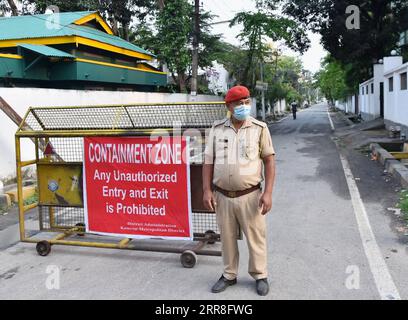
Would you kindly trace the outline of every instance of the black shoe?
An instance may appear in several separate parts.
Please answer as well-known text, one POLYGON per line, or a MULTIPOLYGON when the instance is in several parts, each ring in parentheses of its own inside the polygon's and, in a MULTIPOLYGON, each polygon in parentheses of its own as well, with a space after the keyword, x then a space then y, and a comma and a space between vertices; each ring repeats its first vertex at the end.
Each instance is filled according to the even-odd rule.
POLYGON ((223 291, 229 286, 233 285, 237 283, 237 281, 236 279, 230 280, 227 279, 223 276, 221 276, 219 280, 214 284, 211 290, 214 293, 218 293, 223 291))
POLYGON ((269 291, 269 286, 267 278, 263 278, 265 279, 260 279, 256 280, 256 288, 258 295, 263 296, 267 295, 269 291))

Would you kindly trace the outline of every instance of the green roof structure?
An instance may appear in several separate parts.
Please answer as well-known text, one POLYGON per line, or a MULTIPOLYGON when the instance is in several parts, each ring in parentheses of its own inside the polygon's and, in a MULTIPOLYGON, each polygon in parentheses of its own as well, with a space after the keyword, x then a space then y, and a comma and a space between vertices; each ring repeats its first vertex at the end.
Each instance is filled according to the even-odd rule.
POLYGON ((115 35, 110 27, 97 11, 83 11, 8 17, 0 18, 0 77, 6 82, 20 83, 37 82, 41 85, 63 87, 76 87, 103 86, 110 87, 148 90, 167 84, 167 74, 148 64, 155 58, 155 55, 146 50, 115 35))
POLYGON ((70 54, 65 52, 48 46, 42 45, 22 44, 20 44, 19 47, 26 49, 39 54, 43 56, 49 57, 68 58, 75 59, 76 57, 70 54))
POLYGON ((150 56, 155 57, 153 54, 137 46, 118 37, 100 30, 82 25, 75 24, 76 21, 88 16, 97 15, 98 13, 94 11, 86 11, 84 12, 74 12, 47 14, 18 16, 9 18, 0 18, 0 40, 14 40, 44 38, 71 36, 79 36, 99 41, 103 43, 110 44, 126 49, 133 50, 150 56))

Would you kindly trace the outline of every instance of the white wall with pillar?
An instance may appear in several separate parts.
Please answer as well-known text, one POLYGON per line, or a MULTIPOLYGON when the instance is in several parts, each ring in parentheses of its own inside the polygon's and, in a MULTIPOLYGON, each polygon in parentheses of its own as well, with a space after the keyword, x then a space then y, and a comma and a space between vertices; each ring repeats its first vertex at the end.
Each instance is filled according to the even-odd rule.
MULTIPOLYGON (((105 91, 83 90, 44 89, 40 88, 3 88, 0 88, 0 95, 22 118, 30 106, 67 106, 90 105, 113 104, 152 103, 189 102, 223 101, 223 97, 212 95, 201 95, 193 96, 186 94, 180 94, 127 91, 105 91)), ((0 178, 14 175, 16 170, 15 157, 14 135, 18 128, 0 109, 0 178)), ((28 139, 23 139, 21 148, 23 160, 33 159, 34 155, 34 147, 32 142, 28 139)), ((253 105, 252 115, 256 115, 256 107, 253 105)))
POLYGON ((286 110, 286 100, 284 99, 282 99, 275 102, 273 110, 274 113, 278 115, 284 114, 286 110))
POLYGON ((390 56, 388 57, 384 57, 382 63, 373 64, 373 78, 370 79, 364 82, 359 85, 359 107, 363 120, 372 120, 383 116, 386 119, 394 110, 388 110, 393 107, 389 104, 391 99, 387 99, 387 82, 389 77, 391 77, 390 72, 395 69, 401 67, 403 63, 402 57, 398 56, 390 56), (383 106, 384 110, 381 110, 381 88, 383 85, 384 95, 383 106))
POLYGON ((345 112, 346 113, 356 113, 356 100, 354 94, 353 96, 349 96, 347 97, 343 100, 336 100, 335 103, 335 107, 345 112))
POLYGON ((408 63, 406 63, 387 71, 384 75, 384 101, 385 107, 384 114, 384 118, 391 123, 400 124, 408 128, 408 90, 407 85, 408 63))
POLYGON ((369 120, 372 116, 373 118, 375 113, 374 111, 375 107, 374 90, 375 92, 374 83, 374 78, 372 78, 364 82, 359 85, 359 101, 360 111, 362 116, 364 120, 369 120))
POLYGON ((364 82, 359 85, 359 102, 361 115, 364 120, 372 120, 381 117, 381 100, 380 95, 381 89, 381 85, 384 81, 384 70, 388 68, 398 61, 394 57, 384 57, 384 64, 373 64, 374 77, 364 82))
POLYGON ((403 133, 408 137, 408 62, 404 64, 401 56, 384 57, 382 64, 374 64, 374 77, 364 82, 359 85, 359 98, 360 108, 363 119, 368 120, 379 118, 383 116, 387 128, 397 125, 401 127, 403 133), (381 86, 383 89, 383 101, 381 101, 381 86), (382 104, 383 110, 381 108, 382 104))

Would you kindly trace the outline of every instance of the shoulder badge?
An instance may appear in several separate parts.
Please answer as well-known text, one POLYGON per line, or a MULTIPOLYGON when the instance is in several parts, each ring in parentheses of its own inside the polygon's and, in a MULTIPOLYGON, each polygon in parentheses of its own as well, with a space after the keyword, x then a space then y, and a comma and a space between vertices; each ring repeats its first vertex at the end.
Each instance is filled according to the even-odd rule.
POLYGON ((253 123, 259 126, 266 128, 267 126, 267 124, 265 122, 261 121, 258 120, 252 117, 251 119, 252 123, 253 123))
POLYGON ((215 127, 225 123, 227 120, 227 118, 225 118, 223 119, 214 121, 213 126, 215 127))

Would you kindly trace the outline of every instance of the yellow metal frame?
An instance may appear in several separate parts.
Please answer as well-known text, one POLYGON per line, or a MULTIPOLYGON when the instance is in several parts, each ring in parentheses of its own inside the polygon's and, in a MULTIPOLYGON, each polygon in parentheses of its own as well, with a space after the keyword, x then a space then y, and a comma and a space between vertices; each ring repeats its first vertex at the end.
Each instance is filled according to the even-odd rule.
POLYGON ((165 72, 163 72, 152 70, 146 67, 141 68, 125 66, 126 65, 121 65, 117 64, 102 62, 94 60, 84 59, 80 58, 76 58, 75 61, 88 63, 112 67, 126 69, 139 71, 146 72, 161 74, 168 74, 165 72))
MULTIPOLYGON (((90 131, 84 130, 77 130, 73 131, 65 130, 57 130, 53 131, 49 130, 45 131, 22 131, 26 119, 28 115, 35 107, 30 107, 26 113, 16 133, 16 137, 71 137, 94 136, 130 135, 135 134, 135 135, 146 134, 163 134, 167 133, 172 129, 118 129, 112 128, 111 130, 107 129, 95 130, 90 131)), ((165 103, 147 103, 125 104, 95 105, 85 106, 88 108, 105 108, 135 106, 177 106, 181 104, 186 105, 215 105, 226 104, 222 101, 217 101, 213 102, 199 102, 165 103)), ((40 107, 43 109, 59 109, 76 108, 80 109, 85 107, 76 105, 74 106, 56 106, 40 107)), ((228 110, 227 117, 229 117, 230 113, 228 110)))
POLYGON ((59 204, 54 192, 52 192, 48 189, 47 184, 49 179, 55 180, 59 180, 59 188, 58 195, 68 201, 71 207, 82 207, 83 205, 82 196, 79 188, 70 188, 69 185, 72 181, 70 177, 74 176, 79 177, 82 173, 82 162, 60 162, 38 161, 37 164, 37 185, 39 202, 44 206, 58 206, 59 204))
POLYGON ((23 57, 19 55, 15 54, 1 54, 0 52, 0 58, 18 59, 23 59, 23 57))
POLYGON ((48 45, 53 44, 57 44, 76 43, 76 37, 74 36, 60 36, 56 37, 35 38, 25 39, 2 40, 0 42, 0 47, 15 47, 19 45, 20 43, 29 44, 48 45))
MULTIPOLYGON (((133 240, 125 237, 116 243, 98 242, 86 241, 66 240, 67 237, 77 234, 84 234, 85 228, 80 226, 74 227, 69 227, 56 225, 55 222, 53 208, 49 207, 50 227, 49 231, 55 231, 59 232, 64 231, 46 242, 52 245, 64 245, 114 249, 120 249, 137 250, 161 252, 183 253, 186 249, 169 247, 163 248, 158 247, 150 248, 146 247, 138 248, 135 244, 129 243, 133 240)), ((30 210, 39 206, 38 202, 24 206, 22 194, 23 183, 22 182, 22 169, 27 166, 35 164, 40 162, 43 163, 39 158, 38 147, 36 150, 36 159, 28 161, 21 161, 21 144, 20 139, 23 137, 16 134, 16 138, 15 142, 16 152, 17 180, 19 219, 19 223, 20 241, 27 243, 38 243, 44 240, 27 237, 25 226, 25 214, 30 210)), ((206 241, 212 241, 212 239, 209 235, 205 235, 202 241, 192 249, 199 255, 206 255, 219 256, 222 254, 218 251, 208 250, 201 250, 206 241)), ((37 147, 38 145, 38 137, 34 140, 37 147)), ((69 135, 65 135, 67 138, 69 135)))
POLYGON ((38 203, 34 203, 28 206, 24 206, 23 198, 23 194, 22 189, 23 191, 22 174, 22 169, 27 166, 34 164, 38 161, 34 160, 30 161, 21 161, 21 157, 20 138, 16 137, 15 144, 16 148, 16 152, 17 174, 16 172, 17 180, 17 188, 18 192, 17 196, 18 200, 19 216, 19 225, 20 237, 21 241, 26 241, 25 226, 25 216, 26 212, 38 206, 38 203))
MULTIPOLYGON (((94 60, 79 58, 75 58, 74 61, 87 63, 100 65, 118 68, 132 70, 145 72, 161 74, 168 74, 165 72, 163 72, 150 69, 146 66, 142 65, 139 66, 141 67, 133 67, 117 64, 102 62, 94 60)), ((0 58, 18 59, 20 60, 24 58, 20 55, 14 54, 1 54, 0 52, 0 58)))
MULTIPOLYGON (((16 161, 18 200, 20 241, 28 243, 38 243, 44 240, 27 237, 25 226, 25 214, 32 209, 38 207, 38 202, 30 205, 24 206, 22 192, 23 188, 22 173, 22 169, 27 166, 51 161, 47 156, 44 160, 39 158, 39 148, 40 140, 44 137, 46 145, 51 137, 68 137, 103 136, 117 136, 142 135, 169 133, 171 129, 156 129, 148 130, 144 129, 122 130, 114 129, 94 130, 90 131, 82 130, 72 132, 68 130, 52 131, 25 131, 24 125, 28 115, 34 107, 30 107, 26 113, 15 135, 16 161), (21 138, 30 138, 34 140, 35 146, 35 153, 36 159, 27 161, 22 161, 21 156, 21 138)), ((139 247, 135 244, 131 243, 132 239, 124 238, 115 243, 86 241, 66 240, 67 237, 77 234, 84 234, 86 228, 81 226, 69 227, 56 225, 53 208, 49 207, 50 227, 49 231, 55 231, 59 232, 64 231, 46 242, 52 245, 64 245, 114 249, 119 249, 138 250, 159 252, 182 253, 186 251, 186 248, 162 247, 139 247)), ((225 104, 221 101, 216 102, 201 102, 166 103, 102 105, 87 106, 87 108, 108 108, 122 106, 128 106, 165 105, 170 107, 182 104, 193 105, 225 104)), ((198 244, 191 249, 198 255, 221 256, 221 252, 212 250, 202 250, 203 246, 210 241, 214 241, 213 235, 203 234, 198 244)), ((43 109, 83 108, 84 106, 63 107, 57 106, 55 107, 47 107, 43 109)))
POLYGON ((0 47, 15 47, 22 43, 27 44, 45 45, 60 44, 75 43, 76 45, 80 44, 85 45, 104 50, 140 59, 147 60, 152 60, 153 56, 127 49, 119 47, 109 44, 95 40, 79 36, 60 36, 56 37, 50 37, 36 38, 22 39, 4 40, 0 40, 0 47))

